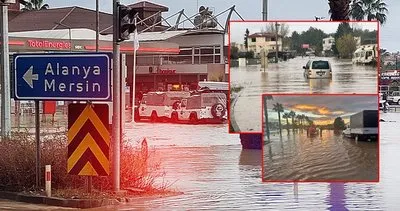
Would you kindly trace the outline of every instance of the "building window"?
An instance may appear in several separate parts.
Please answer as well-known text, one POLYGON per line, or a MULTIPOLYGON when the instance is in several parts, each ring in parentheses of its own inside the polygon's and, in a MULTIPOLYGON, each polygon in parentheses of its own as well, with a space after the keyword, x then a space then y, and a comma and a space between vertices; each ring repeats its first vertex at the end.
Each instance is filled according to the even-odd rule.
POLYGON ((271 41, 276 41, 276 38, 272 37, 274 38, 271 38, 271 41))
POLYGON ((256 42, 256 38, 251 38, 251 42, 256 42))

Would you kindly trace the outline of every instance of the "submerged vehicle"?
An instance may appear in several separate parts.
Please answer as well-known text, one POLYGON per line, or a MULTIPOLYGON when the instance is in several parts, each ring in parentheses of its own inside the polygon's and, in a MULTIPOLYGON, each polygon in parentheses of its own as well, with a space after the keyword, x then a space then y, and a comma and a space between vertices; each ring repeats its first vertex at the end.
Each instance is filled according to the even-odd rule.
POLYGON ((160 119, 164 118, 168 119, 171 118, 171 114, 173 110, 172 107, 174 103, 183 99, 191 96, 190 92, 180 91, 173 91, 169 92, 151 92, 144 94, 141 102, 138 109, 139 114, 138 119, 146 118, 150 118, 154 122, 160 119))
POLYGON ((173 106, 173 111, 171 114, 171 120, 175 122, 178 121, 189 121, 192 123, 198 123, 199 121, 208 122, 223 122, 227 120, 227 106, 226 108, 227 100, 225 93, 199 93, 186 98, 181 99, 180 101, 176 101, 173 106))
POLYGON ((368 65, 375 64, 377 63, 378 55, 378 51, 377 44, 371 44, 369 45, 363 45, 358 48, 353 54, 352 63, 355 64, 359 64, 368 65))
POLYGON ((332 78, 332 72, 331 63, 330 65, 329 61, 323 60, 309 60, 305 67, 304 65, 303 67, 304 71, 304 76, 308 79, 331 78, 332 78))

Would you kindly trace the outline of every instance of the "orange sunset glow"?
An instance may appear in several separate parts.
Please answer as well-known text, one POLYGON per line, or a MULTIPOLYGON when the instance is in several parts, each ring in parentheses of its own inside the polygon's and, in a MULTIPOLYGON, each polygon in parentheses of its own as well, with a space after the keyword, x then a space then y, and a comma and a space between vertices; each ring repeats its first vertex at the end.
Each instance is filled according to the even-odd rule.
POLYGON ((317 106, 308 104, 296 104, 298 105, 294 105, 291 109, 296 110, 294 111, 306 112, 310 112, 315 114, 324 115, 329 115, 334 114, 338 115, 346 113, 343 111, 333 111, 326 107, 317 106))

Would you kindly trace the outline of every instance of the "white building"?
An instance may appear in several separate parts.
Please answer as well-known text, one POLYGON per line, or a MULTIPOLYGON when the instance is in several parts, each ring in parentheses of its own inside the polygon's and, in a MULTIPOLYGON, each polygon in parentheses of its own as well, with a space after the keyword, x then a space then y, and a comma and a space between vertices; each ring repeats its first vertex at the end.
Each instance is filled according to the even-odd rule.
POLYGON ((331 51, 332 49, 332 47, 335 43, 335 38, 333 36, 329 36, 329 37, 323 39, 323 49, 324 53, 326 51, 331 51))

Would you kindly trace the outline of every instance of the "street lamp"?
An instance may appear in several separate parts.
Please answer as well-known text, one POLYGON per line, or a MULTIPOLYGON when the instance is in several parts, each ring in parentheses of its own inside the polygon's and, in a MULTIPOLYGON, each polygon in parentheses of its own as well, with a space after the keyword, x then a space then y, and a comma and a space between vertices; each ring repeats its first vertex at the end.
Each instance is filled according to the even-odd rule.
POLYGON ((276 42, 276 63, 278 63, 278 55, 279 51, 278 40, 278 26, 280 26, 280 23, 279 25, 277 21, 275 24, 275 28, 276 42))
POLYGON ((58 22, 55 22, 55 23, 64 27, 68 28, 69 32, 69 36, 70 48, 70 52, 72 52, 72 40, 71 27, 62 23, 58 22))

